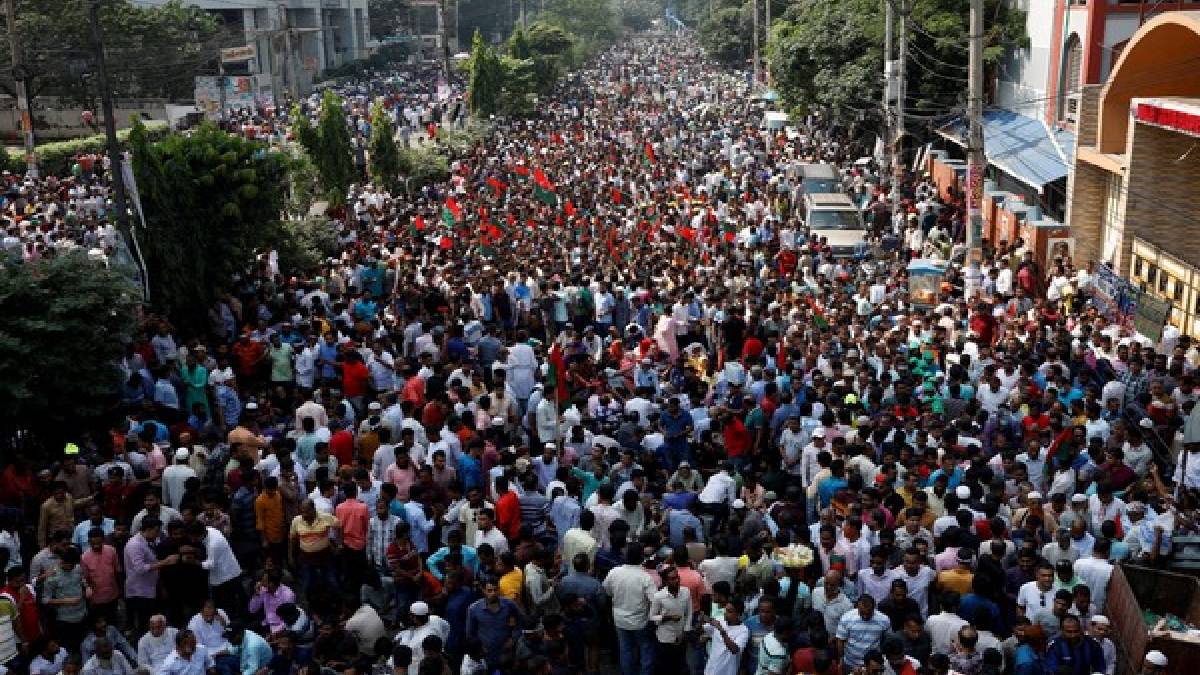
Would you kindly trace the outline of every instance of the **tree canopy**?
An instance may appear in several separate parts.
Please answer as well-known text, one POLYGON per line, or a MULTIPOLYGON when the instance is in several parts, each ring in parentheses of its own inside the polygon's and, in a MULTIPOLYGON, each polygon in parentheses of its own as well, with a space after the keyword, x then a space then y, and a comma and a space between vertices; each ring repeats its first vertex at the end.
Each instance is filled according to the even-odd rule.
POLYGON ((291 113, 297 140, 307 153, 317 169, 320 183, 326 194, 326 198, 335 204, 343 203, 350 185, 355 182, 356 171, 351 154, 351 140, 342 100, 331 90, 326 90, 321 100, 317 124, 313 127, 307 117, 298 107, 294 107, 291 113))
MULTIPOLYGON (((107 0, 99 8, 100 23, 106 39, 106 57, 110 84, 117 96, 190 97, 194 89, 194 75, 206 72, 215 73, 220 48, 245 42, 240 26, 230 29, 213 13, 172 0, 160 6, 133 3, 128 0, 107 0)), ((61 96, 90 107, 99 99, 93 84, 94 63, 87 2, 52 0, 16 0, 17 30, 22 37, 21 46, 31 96, 61 96)), ((12 94, 14 90, 11 49, 0 49, 0 89, 12 94)))
POLYGON ((104 415, 115 402, 122 378, 119 364, 135 331, 139 291, 123 274, 87 257, 83 251, 27 263, 0 265, 0 311, 7 318, 0 327, 0 367, 6 375, 0 383, 0 428, 8 441, 18 431, 32 436, 45 449, 61 450, 61 444, 84 425, 104 415))
POLYGON ((398 182, 401 171, 399 152, 395 140, 395 129, 390 116, 378 101, 373 107, 371 119, 371 135, 369 149, 370 162, 369 169, 372 179, 389 191, 396 191, 398 182))
MULTIPOLYGON (((882 93, 884 14, 878 0, 844 0, 835 3, 817 2, 793 4, 772 27, 768 49, 768 61, 775 84, 787 106, 803 108, 823 106, 846 116, 866 112, 877 114, 882 93)), ((924 0, 910 3, 907 103, 910 109, 936 114, 956 112, 965 102, 968 16, 959 0, 924 0)), ((986 0, 987 38, 985 61, 992 69, 1008 50, 1025 44, 1024 12, 1011 8, 1002 0, 986 0)))
POLYGON ((153 305, 167 315, 184 335, 195 335, 207 329, 206 313, 215 298, 238 276, 260 248, 273 246, 281 237, 280 222, 289 161, 281 154, 268 152, 264 144, 222 132, 214 126, 206 123, 189 135, 173 135, 151 144, 140 124, 130 133, 134 171, 151 236, 142 238, 142 249, 149 275, 153 305))

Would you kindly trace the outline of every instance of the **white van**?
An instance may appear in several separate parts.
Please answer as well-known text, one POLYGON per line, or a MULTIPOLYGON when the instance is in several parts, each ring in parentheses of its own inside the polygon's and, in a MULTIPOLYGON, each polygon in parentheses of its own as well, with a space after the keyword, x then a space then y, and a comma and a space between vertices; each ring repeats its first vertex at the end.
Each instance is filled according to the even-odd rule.
POLYGON ((790 121, 789 115, 785 112, 773 111, 769 111, 764 113, 763 119, 761 125, 761 129, 766 131, 777 132, 789 125, 790 121))
POLYGON ((804 198, 805 212, 805 221, 810 239, 826 238, 835 257, 854 257, 862 254, 867 250, 866 237, 867 233, 860 210, 848 196, 842 193, 807 193, 804 198))

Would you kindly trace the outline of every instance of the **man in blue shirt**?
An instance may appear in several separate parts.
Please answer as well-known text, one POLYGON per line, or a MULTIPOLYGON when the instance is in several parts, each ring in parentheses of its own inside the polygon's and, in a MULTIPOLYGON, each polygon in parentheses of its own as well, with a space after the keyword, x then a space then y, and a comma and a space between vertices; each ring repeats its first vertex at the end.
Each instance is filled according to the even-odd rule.
POLYGON ((273 651, 264 638, 255 632, 247 630, 243 624, 233 622, 225 632, 225 637, 230 644, 229 653, 238 659, 238 666, 241 675, 255 675, 261 668, 265 668, 274 656, 273 651))
POLYGON ((1061 636, 1050 644, 1045 658, 1046 672, 1053 673, 1061 673, 1061 667, 1066 666, 1069 672, 1075 675, 1089 675, 1093 673, 1102 673, 1106 671, 1106 664, 1101 645, 1093 638, 1083 634, 1079 618, 1069 614, 1061 620, 1061 636))
POLYGON ((488 581, 484 586, 484 597, 471 605, 467 613, 467 627, 466 634, 478 638, 484 648, 486 660, 491 663, 499 663, 509 641, 515 642, 520 630, 520 610, 512 600, 500 596, 496 582, 488 581))
POLYGON ((694 428, 694 421, 690 413, 682 408, 678 397, 672 397, 668 402, 667 409, 660 415, 660 422, 664 440, 662 447, 667 463, 667 468, 672 471, 682 461, 688 458, 690 448, 688 440, 691 436, 694 428))

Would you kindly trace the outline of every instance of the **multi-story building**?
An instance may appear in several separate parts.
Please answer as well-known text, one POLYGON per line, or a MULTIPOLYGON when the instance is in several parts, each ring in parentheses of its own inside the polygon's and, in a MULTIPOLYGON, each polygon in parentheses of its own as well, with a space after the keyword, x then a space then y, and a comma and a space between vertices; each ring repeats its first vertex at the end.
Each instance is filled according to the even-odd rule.
POLYGON ((1196 184, 1200 179, 1200 3, 1188 3, 1197 11, 1175 11, 1155 15, 1122 43, 1102 81, 1079 86, 1077 113, 1078 142, 1071 179, 1068 220, 1079 260, 1106 264, 1146 292, 1171 303, 1171 322, 1192 336, 1200 336, 1200 239, 1190 230, 1200 222, 1195 205, 1196 184))
MULTIPOLYGON (((228 26, 241 27, 247 44, 254 47, 255 58, 226 66, 227 73, 233 75, 255 75, 260 92, 303 94, 308 91, 319 74, 325 70, 366 56, 370 39, 368 0, 183 0, 188 4, 220 15, 228 26)), ((146 0, 151 3, 164 4, 167 0, 146 0)))

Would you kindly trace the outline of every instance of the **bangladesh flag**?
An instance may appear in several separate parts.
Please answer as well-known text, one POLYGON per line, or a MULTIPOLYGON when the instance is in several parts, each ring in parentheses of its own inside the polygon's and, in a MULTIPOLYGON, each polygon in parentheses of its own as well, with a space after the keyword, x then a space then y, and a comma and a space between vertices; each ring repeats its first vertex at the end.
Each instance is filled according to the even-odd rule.
POLYGON ((488 186, 494 190, 497 197, 501 196, 508 188, 508 185, 493 177, 489 177, 486 181, 488 186))
POLYGON ((558 200, 557 195, 552 191, 539 184, 534 186, 534 192, 535 198, 549 206, 554 207, 558 205, 558 200))
POLYGON ((517 165, 514 170, 517 175, 520 179, 528 179, 530 176, 530 171, 528 167, 522 164, 523 165, 517 165))
POLYGON ((441 214, 442 222, 449 228, 453 228, 456 224, 456 219, 454 214, 449 207, 443 207, 441 214))
POLYGON ((418 214, 412 220, 410 224, 411 226, 411 232, 414 237, 419 233, 424 232, 426 225, 425 221, 422 215, 418 214))
POLYGON ((644 160, 647 165, 653 165, 658 162, 651 143, 647 142, 644 147, 644 160))
POLYGON ((536 185, 548 191, 554 191, 554 186, 540 167, 534 170, 533 179, 536 185))
POLYGON ((807 301, 813 313, 813 320, 818 329, 823 331, 829 329, 830 325, 822 309, 817 304, 812 296, 808 296, 807 301))

